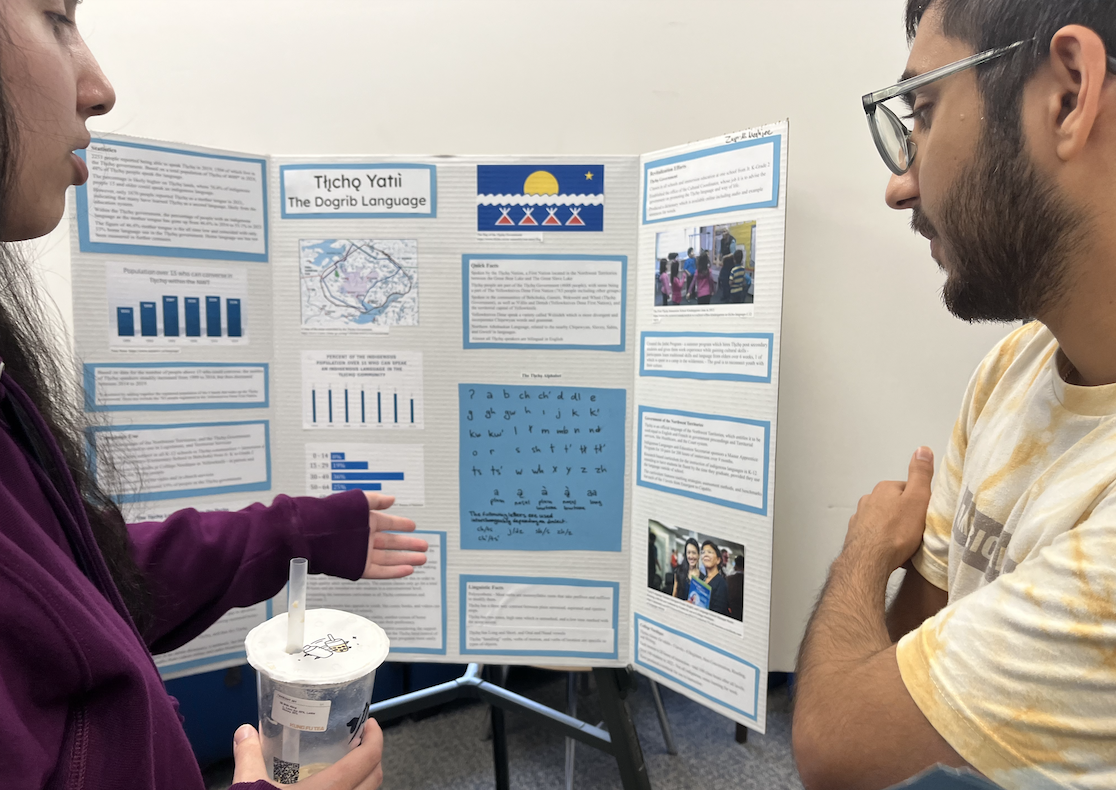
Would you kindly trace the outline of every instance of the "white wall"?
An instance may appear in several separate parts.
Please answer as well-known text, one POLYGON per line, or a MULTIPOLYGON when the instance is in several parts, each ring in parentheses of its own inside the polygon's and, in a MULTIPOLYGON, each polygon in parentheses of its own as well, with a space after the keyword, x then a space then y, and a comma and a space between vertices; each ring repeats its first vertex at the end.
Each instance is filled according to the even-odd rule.
MULTIPOLYGON (((262 153, 286 154, 455 153, 638 153, 783 118, 791 118, 784 333, 775 508, 776 520, 771 669, 790 669, 805 620, 858 498, 882 478, 903 476, 910 453, 922 442, 942 450, 969 374, 1003 327, 969 327, 947 316, 938 299, 940 276, 927 248, 881 200, 887 172, 872 146, 858 98, 893 81, 903 68, 907 48, 901 30, 903 0, 370 0, 94 0, 79 8, 79 25, 118 90, 117 107, 92 125, 94 129, 262 153)), ((67 247, 53 237, 44 243, 48 287, 68 310, 67 247)))

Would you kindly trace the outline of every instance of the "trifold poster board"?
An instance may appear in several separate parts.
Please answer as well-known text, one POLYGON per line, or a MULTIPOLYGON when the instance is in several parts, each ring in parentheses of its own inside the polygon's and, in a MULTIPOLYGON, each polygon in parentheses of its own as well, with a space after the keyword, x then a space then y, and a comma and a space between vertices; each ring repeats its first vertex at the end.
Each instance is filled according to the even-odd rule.
MULTIPOLYGON (((340 607, 369 617, 387 630, 394 660, 585 666, 630 665, 748 727, 764 730, 787 160, 787 123, 781 123, 642 156, 438 157, 269 157, 98 134, 84 154, 91 178, 74 192, 73 275, 75 324, 97 478, 123 503, 130 521, 158 520, 180 508, 237 509, 284 494, 320 496, 351 489, 389 492, 430 543, 429 562, 406 580, 352 582, 313 576, 308 605, 340 607)), ((167 678, 240 663, 245 633, 282 606, 278 600, 231 613, 189 645, 156 659, 167 678)))

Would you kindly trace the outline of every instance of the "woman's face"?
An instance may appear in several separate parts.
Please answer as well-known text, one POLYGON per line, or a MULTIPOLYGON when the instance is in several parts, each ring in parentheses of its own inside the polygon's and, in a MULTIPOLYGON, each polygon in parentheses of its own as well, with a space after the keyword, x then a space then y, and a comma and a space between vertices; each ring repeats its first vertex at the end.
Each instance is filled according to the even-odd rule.
POLYGON ((690 567, 697 567, 699 556, 698 548, 692 545, 686 545, 686 557, 690 567))
POLYGON ((720 560, 718 555, 711 546, 704 546, 701 551, 701 557, 703 566, 708 570, 714 569, 718 564, 720 560))
POLYGON ((62 218, 67 187, 87 180, 86 166, 72 151, 88 146, 90 137, 85 124, 90 117, 109 112, 115 101, 115 94, 80 35, 74 23, 76 0, 5 0, 0 7, 0 19, 7 35, 0 38, 0 72, 14 117, 17 138, 10 193, 5 198, 0 221, 0 241, 30 239, 50 232, 62 218))

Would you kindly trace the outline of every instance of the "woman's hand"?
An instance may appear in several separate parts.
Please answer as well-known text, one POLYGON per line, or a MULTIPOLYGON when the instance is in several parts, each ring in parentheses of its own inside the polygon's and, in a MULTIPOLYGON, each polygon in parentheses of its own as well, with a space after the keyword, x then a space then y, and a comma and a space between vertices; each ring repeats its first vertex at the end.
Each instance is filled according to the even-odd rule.
POLYGON ((413 520, 384 512, 395 502, 395 497, 374 492, 365 492, 369 506, 369 522, 370 534, 366 566, 361 578, 370 579, 385 579, 405 577, 413 573, 414 567, 422 565, 426 562, 427 541, 417 537, 400 533, 413 532, 417 526, 413 520))
POLYGON ((380 728, 375 720, 369 718, 365 723, 359 744, 337 762, 309 778, 292 785, 279 785, 269 780, 259 735, 251 725, 242 725, 234 734, 234 757, 235 765, 233 783, 249 783, 264 780, 277 787, 296 787, 308 790, 375 790, 381 786, 383 779, 382 766, 383 736, 380 728))

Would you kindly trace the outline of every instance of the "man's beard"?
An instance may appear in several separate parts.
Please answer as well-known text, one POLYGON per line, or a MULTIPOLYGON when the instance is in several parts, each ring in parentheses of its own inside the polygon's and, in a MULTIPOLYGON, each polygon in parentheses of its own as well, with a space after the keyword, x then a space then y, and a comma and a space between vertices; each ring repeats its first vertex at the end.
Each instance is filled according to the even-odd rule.
POLYGON ((1049 179, 1035 170, 1018 137, 986 128, 975 154, 975 162, 962 172, 944 199, 936 226, 917 208, 913 210, 911 229, 938 239, 949 268, 941 296, 948 310, 962 320, 1003 322, 1040 317, 1058 301, 1069 284, 1070 261, 1084 246, 1086 217, 1070 206, 1049 179))

